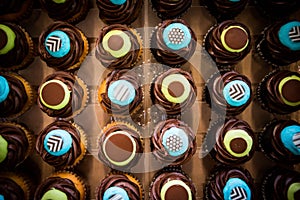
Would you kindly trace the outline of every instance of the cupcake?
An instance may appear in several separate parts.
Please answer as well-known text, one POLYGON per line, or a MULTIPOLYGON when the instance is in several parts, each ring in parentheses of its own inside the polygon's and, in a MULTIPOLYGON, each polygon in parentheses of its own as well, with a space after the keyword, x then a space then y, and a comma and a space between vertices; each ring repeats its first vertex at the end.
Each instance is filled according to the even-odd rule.
POLYGON ((61 71, 58 71, 45 77, 38 89, 38 97, 37 101, 39 106, 41 110, 51 117, 66 118, 73 117, 79 114, 84 108, 88 99, 88 91, 86 86, 82 80, 76 76, 70 73, 61 71))
POLYGON ((75 24, 83 20, 86 16, 88 12, 89 7, 89 3, 88 0, 79 0, 81 1, 75 0, 40 0, 40 3, 42 7, 48 14, 50 18, 55 20, 64 21, 68 23, 75 24))
POLYGON ((248 0, 205 0, 201 0, 201 1, 206 7, 209 11, 218 21, 222 21, 230 19, 233 19, 239 14, 243 11, 248 3, 248 0))
POLYGON ((155 78, 151 85, 151 89, 150 93, 153 104, 156 104, 159 108, 164 110, 169 115, 179 115, 194 104, 196 98, 197 92, 196 86, 192 77, 190 73, 178 68, 174 68, 166 71, 161 74, 155 78))
POLYGON ((282 163, 289 164, 295 164, 300 163, 300 124, 295 121, 291 120, 275 120, 265 126, 262 132, 259 136, 259 143, 262 150, 266 156, 272 160, 282 163))
POLYGON ((262 185, 262 199, 265 200, 295 200, 300 199, 300 173, 295 171, 290 170, 276 167, 273 168, 269 170, 269 171, 264 177, 262 185))
POLYGON ((106 26, 101 29, 99 36, 96 42, 96 49, 95 54, 96 58, 100 61, 103 66, 112 69, 121 69, 130 68, 134 67, 137 62, 142 56, 142 41, 139 34, 132 28, 127 27, 129 26, 118 24, 106 26))
POLYGON ((13 21, 17 22, 23 19, 28 18, 31 14, 34 0, 15 0, 14 1, 8 0, 2 0, 0 4, 0 21, 13 21))
POLYGON ((9 122, 4 122, 0 123, 0 167, 2 168, 6 168, 10 169, 14 168, 24 161, 31 153, 31 152, 33 145, 33 138, 29 130, 24 126, 20 124, 9 122))
POLYGON ((162 18, 163 19, 171 19, 179 17, 185 13, 191 6, 192 2, 192 0, 178 0, 174 1, 164 0, 151 0, 153 9, 157 12, 158 17, 162 18))
POLYGON ((149 198, 151 200, 159 200, 163 199, 168 200, 174 199, 187 200, 195 200, 196 198, 196 190, 194 185, 191 179, 183 172, 180 169, 166 168, 157 173, 154 177, 150 186, 149 193, 150 191, 149 198))
POLYGON ((141 184, 140 181, 131 175, 126 173, 116 172, 112 172, 114 173, 111 173, 103 179, 98 187, 97 186, 96 193, 96 200, 107 200, 111 199, 138 200, 143 200, 144 198, 144 192, 141 184))
POLYGON ((216 167, 210 176, 205 187, 204 192, 204 200, 252 200, 256 199, 255 194, 254 181, 250 173, 246 169, 234 167, 226 167, 222 166, 220 167, 216 167))
POLYGON ((296 72, 285 70, 275 70, 264 77, 264 78, 259 84, 257 88, 257 98, 260 103, 262 108, 272 113, 283 114, 288 114, 296 111, 300 109, 300 93, 294 91, 300 91, 300 75, 296 72))
POLYGON ((98 156, 101 161, 106 165, 114 169, 120 170, 122 171, 127 170, 131 170, 138 162, 143 152, 143 142, 139 133, 137 129, 131 125, 124 122, 112 122, 102 129, 100 136, 98 140, 98 156))
POLYGON ((176 119, 168 119, 157 124, 153 132, 151 139, 151 151, 155 158, 164 164, 164 163, 172 165, 180 165, 190 160, 195 153, 197 148, 196 143, 196 139, 195 134, 189 126, 183 122, 176 119))
POLYGON ((102 21, 107 24, 130 24, 136 20, 142 8, 144 0, 96 0, 96 4, 99 10, 99 16, 102 21))
POLYGON ((197 42, 197 39, 194 32, 187 23, 187 22, 182 19, 175 19, 171 20, 166 20, 160 23, 155 29, 152 35, 151 40, 151 51, 156 60, 160 63, 173 67, 177 67, 184 64, 191 58, 195 51, 197 42))
POLYGON ((58 70, 74 70, 78 69, 88 53, 89 45, 87 39, 83 33, 76 27, 72 25, 65 22, 58 21, 48 26, 46 30, 42 32, 39 38, 39 44, 38 49, 41 59, 46 62, 47 66, 58 70))
MULTIPOLYGON (((20 26, 12 23, 5 22, 1 22, 0 25, 0 71, 16 70, 18 69, 27 67, 33 61, 34 57, 33 43, 31 38, 29 34, 20 26)), ((1 8, 1 2, 0 5, 1 8)))
POLYGON ((23 114, 32 106, 33 102, 33 92, 31 87, 27 81, 24 78, 17 74, 13 73, 0 73, 0 118, 4 118, 9 119, 16 118, 23 114))
POLYGON ((217 122, 210 127, 206 135, 204 148, 208 149, 212 147, 210 154, 214 160, 222 164, 229 165, 237 165, 245 163, 251 159, 255 151, 255 145, 254 134, 251 128, 247 122, 234 118, 230 118, 223 121, 217 122))
POLYGON ((265 60, 269 64, 275 66, 284 66, 296 62, 300 59, 300 21, 287 20, 285 21, 281 21, 275 22, 266 28, 260 36, 257 41, 257 51, 264 61, 265 60))
POLYGON ((59 120, 61 121, 56 121, 50 124, 40 132, 37 138, 36 143, 36 149, 37 153, 41 156, 44 161, 50 165, 58 169, 62 169, 76 166, 84 157, 86 152, 87 144, 86 137, 82 129, 76 124, 65 121, 59 120))
POLYGON ((45 200, 49 199, 70 200, 86 200, 87 190, 86 186, 82 180, 78 175, 71 172, 63 171, 59 171, 52 175, 46 179, 38 186, 34 195, 34 200, 45 200))
POLYGON ((220 23, 210 28, 204 38, 203 45, 207 52, 216 63, 216 64, 220 66, 224 66, 235 65, 247 56, 251 49, 251 38, 249 29, 243 24, 232 20, 228 20, 220 23))
POLYGON ((227 70, 221 70, 210 77, 205 86, 204 93, 204 98, 211 108, 218 113, 226 112, 227 115, 237 115, 244 111, 250 103, 252 99, 252 94, 251 83, 249 79, 245 76, 235 71, 227 70))

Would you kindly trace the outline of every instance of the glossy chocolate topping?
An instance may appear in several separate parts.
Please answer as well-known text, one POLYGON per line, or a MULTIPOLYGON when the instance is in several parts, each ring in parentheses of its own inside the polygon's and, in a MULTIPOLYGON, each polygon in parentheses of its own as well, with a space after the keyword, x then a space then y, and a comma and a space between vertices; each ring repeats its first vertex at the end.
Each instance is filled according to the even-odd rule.
POLYGON ((0 5, 0 21, 15 21, 20 20, 27 17, 31 14, 31 12, 33 4, 33 0, 1 0, 0 5))
POLYGON ((130 175, 120 174, 111 174, 102 180, 99 187, 97 188, 96 195, 96 200, 103 200, 103 198, 105 191, 112 187, 117 187, 121 188, 125 190, 130 200, 140 200, 142 199, 142 195, 140 193, 140 186, 133 182, 127 177, 130 175))
POLYGON ((151 138, 151 149, 153 154, 158 160, 162 162, 169 163, 172 165, 180 165, 186 162, 191 159, 191 158, 195 153, 197 148, 195 135, 193 131, 188 125, 183 122, 176 119, 168 119, 170 120, 160 122, 156 125, 155 129, 151 138), (189 142, 188 143, 188 148, 182 155, 174 157, 169 154, 168 150, 164 147, 163 142, 163 138, 166 131, 173 127, 175 127, 181 129, 187 134, 189 142))
MULTIPOLYGON (((206 50, 215 62, 220 65, 233 65, 239 62, 250 52, 251 48, 251 41, 250 32, 248 28, 244 25, 238 22, 232 20, 228 20, 221 23, 212 28, 207 34, 204 42, 204 46, 206 50), (221 36, 222 32, 232 26, 237 26, 242 28, 247 32, 248 36, 248 44, 246 48, 240 52, 231 52, 226 49, 222 43, 221 38, 221 36)), ((238 42, 241 39, 245 40, 245 36, 244 31, 243 34, 239 34, 234 36, 238 42)))
MULTIPOLYGON (((58 80, 62 82, 67 85, 70 92, 71 92, 71 96, 70 100, 66 106, 64 108, 57 110, 52 109, 42 104, 42 103, 39 97, 38 100, 38 104, 41 109, 50 116, 53 117, 61 117, 63 118, 71 116, 73 113, 81 108, 84 91, 82 87, 79 84, 76 77, 70 73, 66 72, 58 71, 48 76, 42 81, 41 85, 46 82, 52 80, 58 80)), ((41 86, 38 91, 38 95, 40 92, 41 86)), ((58 91, 54 91, 50 93, 53 94, 53 92, 57 92, 58 91)), ((56 96, 58 94, 55 94, 55 98, 56 96)))
POLYGON ((2 177, 1 175, 0 180, 0 196, 1 194, 4 198, 6 200, 6 199, 11 200, 20 200, 20 199, 24 200, 28 200, 22 188, 15 182, 11 179, 7 177, 2 177))
POLYGON ((262 12, 263 13, 272 18, 281 19, 290 15, 295 11, 300 8, 300 5, 298 1, 292 0, 256 0, 258 1, 254 1, 258 6, 262 12))
MULTIPOLYGON (((134 30, 130 28, 125 25, 117 24, 113 24, 115 25, 106 26, 101 30, 98 38, 96 42, 96 50, 95 55, 97 59, 101 62, 104 67, 115 69, 114 68, 124 69, 128 68, 132 68, 132 66, 138 59, 141 53, 140 38, 138 38, 137 34, 133 33, 134 30), (130 51, 125 55, 119 58, 117 58, 113 57, 110 53, 105 50, 103 46, 103 37, 112 30, 117 30, 125 32, 126 35, 130 38, 131 46, 130 51)), ((113 48, 110 49, 121 49, 117 47, 123 46, 122 45, 123 39, 120 38, 120 36, 112 36, 108 42, 108 45, 113 48)))
POLYGON ((155 78, 154 83, 151 84, 151 97, 153 104, 158 104, 162 106, 169 115, 175 115, 179 114, 188 108, 190 108, 193 104, 194 103, 196 98, 197 92, 196 86, 192 77, 189 73, 180 69, 172 68, 174 69, 170 69, 162 74, 155 78), (187 79, 190 84, 191 89, 190 93, 188 97, 184 102, 180 103, 173 103, 169 101, 168 100, 163 94, 161 88, 162 90, 162 82, 164 78, 173 74, 180 74, 184 76, 187 79))
POLYGON ((197 39, 194 32, 193 31, 187 23, 187 22, 182 19, 175 19, 171 20, 166 20, 159 24, 152 35, 151 40, 151 51, 154 56, 158 62, 171 66, 183 65, 185 63, 191 58, 195 51, 197 42, 197 39), (189 44, 185 47, 178 50, 172 50, 168 48, 164 41, 163 33, 166 27, 174 23, 179 23, 183 24, 188 28, 191 35, 191 40, 189 44))
POLYGON ((43 160, 49 164, 59 169, 60 168, 65 168, 65 167, 73 165, 78 157, 82 154, 82 148, 81 148, 83 141, 81 140, 81 136, 79 130, 78 130, 70 123, 66 121, 55 121, 42 130, 39 134, 36 141, 36 150, 43 160), (44 141, 48 133, 53 130, 57 130, 58 129, 64 130, 66 131, 71 135, 72 141, 72 145, 68 152, 63 155, 60 156, 56 156, 52 155, 45 150, 44 145, 44 141))
POLYGON ((138 16, 141 10, 143 4, 143 0, 126 0, 123 5, 118 5, 114 4, 109 0, 97 0, 96 3, 99 10, 99 17, 107 24, 131 24, 138 16))
POLYGON ((34 200, 38 200, 42 199, 43 195, 47 192, 54 189, 58 190, 66 194, 68 198, 68 200, 80 200, 80 193, 77 189, 75 185, 70 179, 57 177, 49 177, 39 185, 36 191, 34 196, 34 200))
POLYGON ((10 90, 8 95, 6 99, 2 102, 0 104, 0 117, 9 117, 18 113, 23 109, 26 104, 28 100, 28 96, 25 89, 24 84, 18 79, 10 74, 1 74, 1 76, 4 76, 8 82, 10 90))
POLYGON ((174 18, 178 17, 185 13, 190 7, 192 3, 192 0, 178 0, 174 1, 166 0, 151 0, 153 8, 157 11, 159 17, 163 19, 167 19, 174 18))
POLYGON ((84 43, 82 34, 79 30, 79 29, 72 25, 65 22, 62 22, 58 21, 60 22, 55 22, 51 25, 40 35, 39 40, 39 48, 38 48, 41 59, 45 61, 49 67, 51 67, 57 70, 65 70, 74 65, 80 62, 79 60, 82 56, 84 52, 84 43), (71 42, 70 43, 70 49, 69 53, 64 56, 60 58, 54 57, 50 55, 46 48, 45 43, 46 38, 51 32, 55 31, 58 30, 62 31, 67 34, 71 42))

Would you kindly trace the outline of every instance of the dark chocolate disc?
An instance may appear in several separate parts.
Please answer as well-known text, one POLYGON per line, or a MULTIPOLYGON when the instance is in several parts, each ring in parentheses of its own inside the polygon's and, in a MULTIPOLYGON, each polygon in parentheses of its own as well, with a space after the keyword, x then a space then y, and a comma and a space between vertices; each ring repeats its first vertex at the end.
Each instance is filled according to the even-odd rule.
POLYGON ((166 191, 165 196, 165 200, 173 200, 177 199, 184 200, 188 200, 189 198, 188 199, 188 194, 185 188, 179 185, 175 185, 173 186, 172 186, 166 191))
POLYGON ((292 102, 299 102, 300 100, 300 93, 295 91, 300 91, 300 81, 296 80, 289 80, 283 85, 282 90, 282 95, 287 101, 292 102))
POLYGON ((65 97, 65 93, 64 88, 60 84, 55 82, 51 82, 51 83, 46 84, 43 89, 41 95, 42 95, 42 99, 49 105, 53 106, 58 105, 63 101, 65 97))
POLYGON ((248 41, 248 35, 243 29, 239 28, 238 28, 232 27, 234 28, 230 28, 226 33, 224 39, 225 39, 225 43, 231 48, 235 50, 238 50, 243 48, 247 45, 248 41))
POLYGON ((247 143, 244 139, 240 138, 236 138, 232 140, 231 139, 230 146, 231 150, 236 153, 239 154, 240 154, 246 151, 247 147, 247 143))
POLYGON ((0 49, 2 49, 6 46, 8 39, 6 34, 5 31, 4 31, 0 29, 0 49))

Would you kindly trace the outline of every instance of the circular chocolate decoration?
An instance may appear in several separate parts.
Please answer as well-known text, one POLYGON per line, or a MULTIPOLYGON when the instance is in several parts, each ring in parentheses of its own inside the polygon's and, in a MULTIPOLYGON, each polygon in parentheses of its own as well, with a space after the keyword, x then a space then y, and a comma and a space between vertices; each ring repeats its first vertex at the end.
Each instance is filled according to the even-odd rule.
POLYGON ((246 151, 247 146, 247 142, 244 139, 240 138, 234 138, 236 139, 232 139, 230 143, 230 149, 234 152, 238 154, 240 154, 246 151))
POLYGON ((44 194, 41 200, 53 200, 57 199, 62 200, 68 200, 68 199, 67 195, 63 192, 54 188, 51 189, 44 194))
POLYGON ((9 93, 10 90, 8 82, 6 78, 2 76, 0 76, 0 103, 4 101, 7 97, 9 93))
POLYGON ((190 44, 191 40, 191 34, 188 27, 187 28, 184 24, 178 23, 172 23, 165 28, 163 32, 163 39, 167 47, 173 50, 179 50, 186 47, 190 44))
POLYGON ((291 125, 293 126, 288 126, 286 127, 282 130, 280 135, 281 139, 282 142, 285 147, 286 148, 295 155, 300 155, 300 126, 298 125, 291 125))
POLYGON ((110 0, 110 2, 116 5, 121 5, 125 3, 127 1, 125 0, 110 0))
POLYGON ((160 195, 162 200, 171 200, 175 199, 186 200, 192 200, 192 195, 191 190, 188 185, 186 185, 183 181, 179 180, 172 180, 170 181, 169 181, 162 187, 160 195))
POLYGON ((134 99, 136 94, 134 86, 128 81, 124 80, 119 80, 114 82, 109 86, 108 91, 108 96, 112 103, 123 106, 129 105, 134 99))
POLYGON ((179 156, 185 153, 188 148, 189 140, 187 134, 181 129, 176 127, 172 127, 166 131, 165 132, 162 139, 163 140, 162 143, 165 148, 171 156, 179 156))
POLYGON ((130 200, 126 191, 122 188, 114 186, 109 188, 105 191, 103 196, 103 200, 130 200))
POLYGON ((246 104, 249 100, 251 95, 251 91, 249 86, 244 82, 239 80, 234 80, 225 85, 224 89, 223 90, 223 94, 226 101, 229 105, 237 107, 246 104))
POLYGON ((168 91, 171 96, 175 97, 179 97, 183 95, 184 91, 184 87, 181 82, 177 81, 173 81, 175 82, 172 82, 169 84, 168 91))
POLYGON ((55 129, 57 130, 53 130, 48 133, 47 134, 44 140, 44 147, 46 151, 50 154, 54 156, 59 156, 63 155, 68 152, 71 147, 72 147, 72 141, 73 141, 71 136, 67 131, 60 129, 55 129))
POLYGON ((124 41, 122 37, 118 35, 112 35, 108 40, 108 44, 109 48, 115 51, 119 50, 120 49, 121 49, 124 44, 124 41))
POLYGON ((46 38, 45 42, 45 46, 48 53, 52 56, 56 58, 60 58, 63 57, 69 53, 70 49, 70 39, 68 35, 64 32, 59 30, 58 30, 51 32, 46 38))
POLYGON ((282 44, 291 50, 295 51, 299 51, 300 49, 300 22, 298 21, 291 21, 293 22, 289 22, 282 26, 279 31, 278 34, 279 39, 282 44))
POLYGON ((223 189, 224 199, 227 200, 251 200, 251 191, 249 187, 246 183, 246 182, 241 179, 237 178, 230 178, 223 189))
POLYGON ((4 48, 6 46, 8 39, 7 34, 6 36, 5 30, 4 32, 1 28, 0 30, 0 50, 4 48))
POLYGON ((0 34, 0 38, 1 40, 4 39, 0 43, 2 43, 1 47, 0 48, 0 55, 2 55, 6 54, 15 47, 15 43, 16 35, 13 30, 9 27, 3 24, 0 24, 0 30, 2 33, 2 37, 0 34))
POLYGON ((300 183, 298 182, 299 183, 294 183, 289 186, 288 192, 287 197, 288 195, 288 200, 295 200, 300 199, 300 183))
POLYGON ((243 28, 239 26, 231 26, 227 28, 221 33, 221 41, 226 50, 227 50, 230 52, 240 52, 244 50, 248 45, 249 41, 249 36, 246 30, 243 28))
POLYGON ((278 87, 281 97, 285 104, 289 105, 290 106, 296 106, 300 105, 300 93, 294 91, 300 91, 300 77, 296 76, 297 75, 292 75, 281 80, 278 87))

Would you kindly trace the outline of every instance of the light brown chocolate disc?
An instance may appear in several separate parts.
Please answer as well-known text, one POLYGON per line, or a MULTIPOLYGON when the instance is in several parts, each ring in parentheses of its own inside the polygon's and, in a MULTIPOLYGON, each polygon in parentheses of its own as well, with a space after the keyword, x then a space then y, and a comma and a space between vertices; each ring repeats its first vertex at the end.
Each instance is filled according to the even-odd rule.
POLYGON ((178 81, 173 81, 175 82, 171 82, 168 87, 168 91, 171 96, 176 97, 180 97, 184 92, 184 87, 182 83, 178 81))
POLYGON ((58 105, 63 101, 65 96, 65 92, 63 88, 60 84, 53 82, 46 84, 43 89, 41 94, 44 101, 49 105, 53 106, 58 105))
POLYGON ((116 51, 120 50, 123 46, 124 42, 123 38, 117 35, 112 35, 108 40, 108 47, 112 50, 116 51))
POLYGON ((246 32, 239 28, 232 28, 228 30, 225 35, 225 43, 232 49, 238 50, 243 48, 247 44, 248 38, 248 36, 246 32))
POLYGON ((171 186, 166 192, 165 196, 165 200, 188 200, 188 194, 185 188, 179 185, 173 185, 175 186, 171 186))

